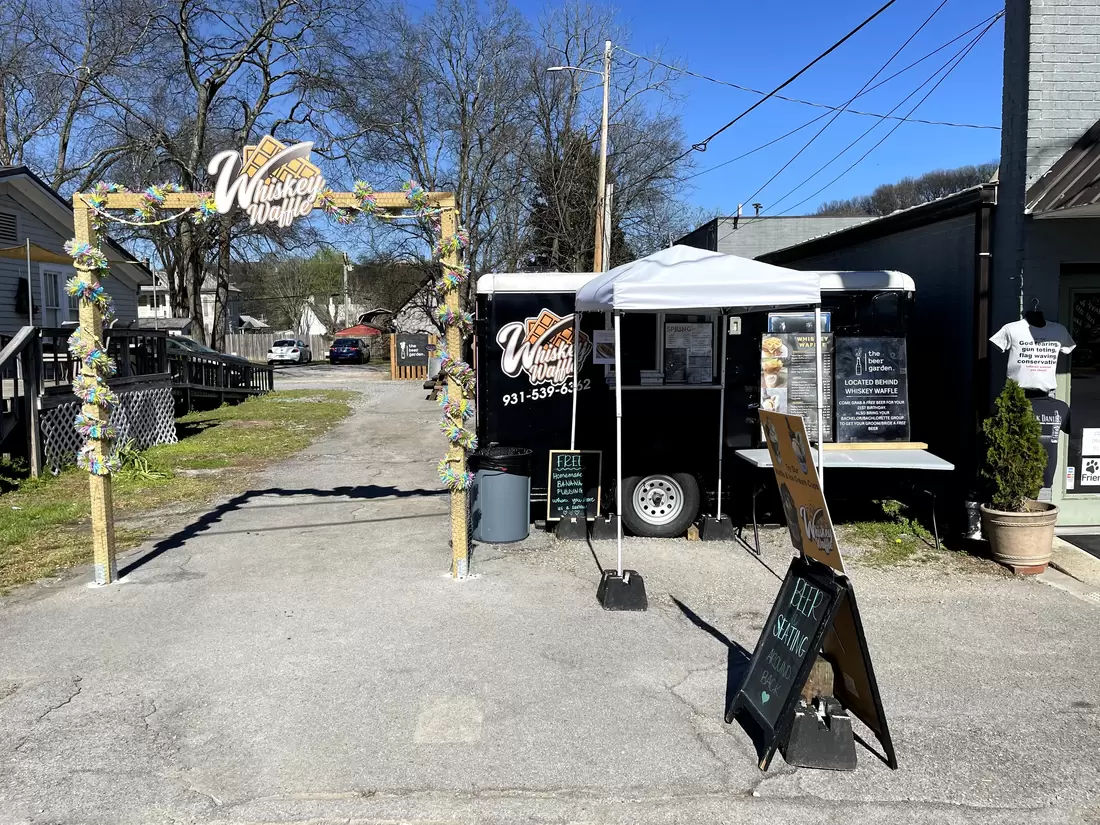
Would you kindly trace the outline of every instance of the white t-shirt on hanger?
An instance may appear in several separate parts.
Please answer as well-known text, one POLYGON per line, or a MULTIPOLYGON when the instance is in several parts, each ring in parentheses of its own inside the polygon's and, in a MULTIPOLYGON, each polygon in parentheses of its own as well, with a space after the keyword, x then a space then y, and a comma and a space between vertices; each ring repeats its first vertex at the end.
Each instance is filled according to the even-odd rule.
POLYGON ((1042 327, 1030 325, 1025 318, 1005 325, 989 339, 993 343, 1003 351, 1009 351, 1007 377, 1016 381, 1025 389, 1051 391, 1056 388, 1056 372, 1059 353, 1069 354, 1076 346, 1066 328, 1061 324, 1049 321, 1042 327))

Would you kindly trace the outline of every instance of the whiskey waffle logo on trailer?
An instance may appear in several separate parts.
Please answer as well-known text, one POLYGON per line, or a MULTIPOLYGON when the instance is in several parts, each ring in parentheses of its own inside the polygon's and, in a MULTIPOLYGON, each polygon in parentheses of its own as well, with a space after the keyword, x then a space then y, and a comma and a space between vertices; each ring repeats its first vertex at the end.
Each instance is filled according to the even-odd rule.
POLYGON ((516 377, 525 372, 532 385, 561 384, 573 376, 574 346, 579 346, 578 361, 582 365, 592 349, 590 339, 586 333, 574 329, 574 318, 570 315, 562 317, 544 308, 535 316, 503 325, 495 338, 502 350, 501 363, 502 371, 509 377, 516 377))
POLYGON ((320 194, 325 190, 326 182, 320 169, 309 160, 313 142, 305 142, 287 146, 268 135, 254 145, 245 146, 241 151, 227 150, 217 154, 209 161, 207 172, 216 178, 214 194, 215 209, 223 215, 237 208, 247 211, 251 224, 276 224, 287 228, 295 218, 308 215, 313 209, 320 194))

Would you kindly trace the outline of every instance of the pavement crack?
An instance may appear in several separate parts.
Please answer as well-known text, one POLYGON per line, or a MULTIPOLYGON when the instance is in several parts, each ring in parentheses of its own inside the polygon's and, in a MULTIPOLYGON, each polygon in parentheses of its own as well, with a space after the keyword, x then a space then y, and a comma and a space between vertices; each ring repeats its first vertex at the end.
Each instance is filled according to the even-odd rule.
MULTIPOLYGON (((32 728, 53 712, 71 703, 82 691, 81 681, 82 677, 78 675, 73 675, 72 680, 73 690, 66 698, 56 704, 50 706, 37 717, 32 724, 32 728)), ((19 752, 27 744, 31 737, 31 732, 29 732, 12 747, 12 752, 19 752)))
POLYGON ((708 740, 708 735, 701 726, 714 721, 710 715, 700 712, 693 703, 679 692, 679 688, 695 675, 720 669, 712 665, 687 670, 683 678, 666 688, 670 695, 685 707, 688 712, 692 736, 709 756, 724 770, 730 767, 728 760, 708 740))
POLYGON ((82 691, 81 681, 82 677, 76 674, 72 679, 74 689, 69 696, 57 704, 49 707, 35 720, 36 723, 41 721, 48 715, 72 702, 82 691))

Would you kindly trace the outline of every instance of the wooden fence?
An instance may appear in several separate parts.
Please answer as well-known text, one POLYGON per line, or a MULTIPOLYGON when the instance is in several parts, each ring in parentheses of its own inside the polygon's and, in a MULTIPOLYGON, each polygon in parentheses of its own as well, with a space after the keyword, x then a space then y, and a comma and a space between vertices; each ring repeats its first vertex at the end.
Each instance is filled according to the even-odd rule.
POLYGON ((289 338, 301 339, 310 346, 313 360, 323 360, 327 358, 330 340, 323 336, 317 335, 306 336, 288 335, 276 335, 269 333, 234 333, 225 335, 224 352, 234 354, 253 362, 266 363, 267 353, 274 341, 289 338))
MULTIPOLYGON (((397 356, 396 335, 391 333, 388 337, 389 341, 391 380, 426 380, 428 376, 428 364, 417 366, 399 366, 397 362, 397 356)), ((437 335, 428 335, 429 348, 434 348, 439 340, 437 335)))

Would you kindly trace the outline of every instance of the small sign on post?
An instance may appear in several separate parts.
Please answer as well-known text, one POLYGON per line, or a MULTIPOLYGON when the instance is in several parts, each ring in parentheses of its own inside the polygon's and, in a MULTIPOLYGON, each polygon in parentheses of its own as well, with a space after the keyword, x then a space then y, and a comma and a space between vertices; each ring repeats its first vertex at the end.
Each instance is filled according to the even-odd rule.
POLYGON ((835 360, 836 438, 837 442, 908 442, 910 437, 907 388, 906 343, 904 338, 861 337, 837 339, 835 360))
POLYGON ((396 361, 398 367, 426 367, 428 363, 429 351, 429 338, 427 334, 411 333, 397 333, 395 343, 397 352, 396 361))
POLYGON ((602 451, 564 450, 550 450, 549 457, 547 520, 552 521, 571 518, 594 520, 600 516, 600 488, 602 451))

